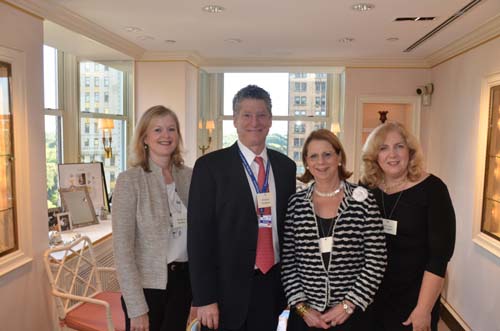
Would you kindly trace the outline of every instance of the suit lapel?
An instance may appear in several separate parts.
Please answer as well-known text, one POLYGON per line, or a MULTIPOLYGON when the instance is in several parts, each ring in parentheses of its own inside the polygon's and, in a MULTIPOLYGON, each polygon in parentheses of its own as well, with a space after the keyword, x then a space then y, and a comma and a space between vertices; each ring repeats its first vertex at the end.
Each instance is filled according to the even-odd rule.
POLYGON ((244 168, 241 158, 239 154, 239 148, 237 143, 234 143, 230 148, 231 163, 231 167, 227 171, 231 171, 234 176, 234 181, 235 185, 233 193, 240 197, 241 207, 253 210, 256 219, 257 214, 251 189, 248 182, 247 175, 244 168))

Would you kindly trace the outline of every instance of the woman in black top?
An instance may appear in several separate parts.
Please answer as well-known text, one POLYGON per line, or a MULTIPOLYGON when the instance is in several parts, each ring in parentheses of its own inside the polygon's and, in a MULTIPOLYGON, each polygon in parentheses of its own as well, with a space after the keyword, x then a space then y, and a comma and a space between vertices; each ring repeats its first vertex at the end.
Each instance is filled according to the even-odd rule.
POLYGON ((376 201, 366 188, 349 183, 345 180, 352 174, 345 169, 345 152, 337 137, 330 131, 324 129, 311 132, 303 147, 303 162, 306 167, 306 173, 298 179, 306 183, 314 181, 308 188, 290 196, 284 229, 282 257, 282 280, 288 303, 292 308, 287 328, 288 331, 301 331, 323 329, 346 331, 365 331, 368 327, 364 312, 371 303, 384 274, 386 259, 386 250, 382 223, 376 201))
POLYGON ((361 182, 372 189, 384 220, 388 253, 388 266, 381 286, 373 304, 374 330, 393 331, 411 330, 416 331, 436 331, 439 317, 439 298, 443 285, 447 264, 453 254, 455 239, 455 218, 453 206, 446 186, 439 178, 424 171, 421 149, 417 141, 401 124, 392 122, 377 127, 369 136, 363 148, 362 159, 361 182))

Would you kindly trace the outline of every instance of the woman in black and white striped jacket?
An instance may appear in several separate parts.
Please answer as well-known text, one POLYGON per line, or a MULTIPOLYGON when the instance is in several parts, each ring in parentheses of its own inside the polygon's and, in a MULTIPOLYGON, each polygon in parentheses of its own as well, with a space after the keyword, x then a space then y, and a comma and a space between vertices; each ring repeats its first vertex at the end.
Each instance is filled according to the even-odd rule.
POLYGON ((345 169, 345 153, 339 140, 332 132, 323 129, 315 131, 307 138, 303 148, 303 162, 306 167, 306 173, 298 179, 306 183, 314 180, 313 184, 306 189, 295 194, 290 198, 285 225, 282 258, 282 279, 288 303, 292 307, 287 330, 292 331, 316 329, 326 329, 348 331, 363 330, 369 321, 363 312, 372 301, 384 274, 386 262, 386 252, 382 221, 374 197, 364 188, 344 181, 352 174, 345 169))

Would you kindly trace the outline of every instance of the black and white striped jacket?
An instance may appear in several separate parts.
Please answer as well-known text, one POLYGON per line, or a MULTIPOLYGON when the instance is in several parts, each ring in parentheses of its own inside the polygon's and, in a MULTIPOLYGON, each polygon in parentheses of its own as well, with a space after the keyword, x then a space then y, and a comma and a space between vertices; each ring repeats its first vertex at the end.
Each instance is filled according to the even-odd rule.
POLYGON ((305 302, 311 307, 319 311, 335 305, 345 299, 350 301, 363 310, 372 302, 384 274, 387 256, 382 222, 376 202, 372 194, 362 187, 344 181, 344 197, 339 207, 337 221, 333 230, 333 245, 328 270, 325 268, 319 248, 319 236, 312 199, 314 184, 290 197, 285 222, 282 258, 282 279, 288 303, 292 306, 300 302, 305 302))

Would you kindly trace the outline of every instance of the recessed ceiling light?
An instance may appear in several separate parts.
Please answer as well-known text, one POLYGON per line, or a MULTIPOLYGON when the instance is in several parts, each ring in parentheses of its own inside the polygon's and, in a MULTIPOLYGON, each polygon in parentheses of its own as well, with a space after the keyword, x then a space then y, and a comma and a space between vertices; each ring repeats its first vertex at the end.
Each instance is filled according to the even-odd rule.
POLYGON ((373 4, 365 3, 357 3, 359 4, 354 4, 351 8, 356 11, 368 11, 374 8, 375 6, 373 4))
POLYGON ((397 37, 390 37, 386 39, 386 41, 393 42, 397 41, 400 39, 397 37))
POLYGON ((238 38, 231 38, 223 40, 228 43, 242 43, 242 40, 238 38))
POLYGON ((338 40, 338 42, 343 43, 350 43, 354 41, 356 39, 349 37, 344 37, 346 38, 342 38, 338 40))
POLYGON ((202 10, 209 13, 220 13, 224 11, 225 9, 225 8, 219 5, 207 5, 203 7, 202 6, 202 10))
POLYGON ((130 32, 141 32, 142 30, 141 28, 133 26, 127 26, 126 28, 125 26, 125 31, 130 32))
POLYGON ((140 35, 142 36, 138 36, 137 39, 141 40, 141 41, 154 40, 155 38, 151 36, 145 35, 140 35))
POLYGON ((164 40, 165 43, 172 44, 176 43, 176 40, 167 39, 169 40, 164 40))

